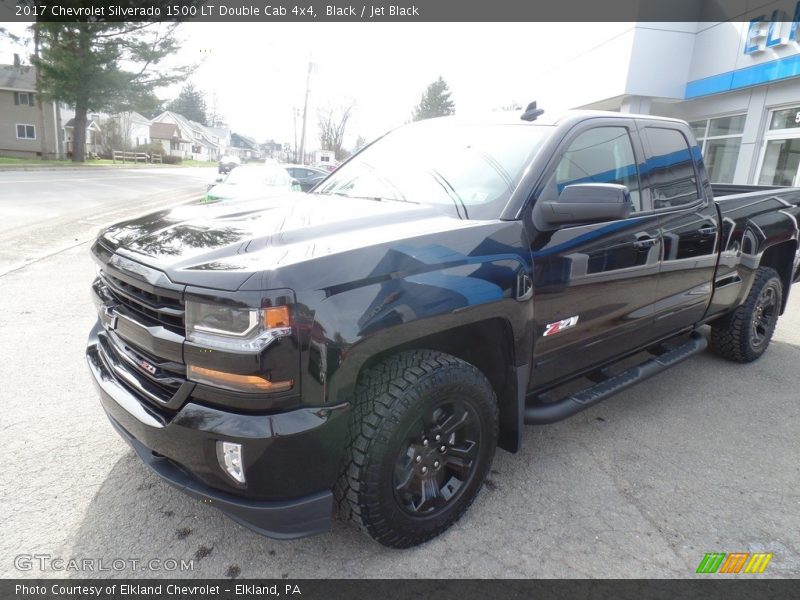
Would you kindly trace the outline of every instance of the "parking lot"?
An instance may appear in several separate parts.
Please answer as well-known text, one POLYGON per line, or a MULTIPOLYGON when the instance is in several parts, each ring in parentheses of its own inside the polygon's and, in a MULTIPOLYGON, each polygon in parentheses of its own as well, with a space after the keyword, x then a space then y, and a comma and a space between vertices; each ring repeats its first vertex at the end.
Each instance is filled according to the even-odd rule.
POLYGON ((19 568, 13 559, 20 554, 111 561, 188 560, 192 567, 181 576, 270 578, 341 577, 691 577, 706 552, 772 552, 774 556, 764 576, 796 577, 800 572, 800 398, 797 367, 800 363, 800 287, 796 286, 769 352, 758 362, 745 366, 726 362, 706 352, 567 421, 551 426, 526 429, 523 450, 514 456, 499 450, 487 484, 466 516, 446 534, 418 548, 400 551, 381 547, 347 524, 337 523, 327 535, 292 541, 275 541, 255 535, 207 506, 187 497, 150 474, 110 426, 101 409, 84 362, 84 342, 95 317, 88 289, 95 270, 89 255, 89 240, 101 225, 199 195, 214 176, 212 170, 175 169, 157 173, 117 171, 87 175, 82 172, 0 172, 0 380, 3 534, 0 538, 0 577, 177 576, 175 571, 123 567, 100 573, 19 568))

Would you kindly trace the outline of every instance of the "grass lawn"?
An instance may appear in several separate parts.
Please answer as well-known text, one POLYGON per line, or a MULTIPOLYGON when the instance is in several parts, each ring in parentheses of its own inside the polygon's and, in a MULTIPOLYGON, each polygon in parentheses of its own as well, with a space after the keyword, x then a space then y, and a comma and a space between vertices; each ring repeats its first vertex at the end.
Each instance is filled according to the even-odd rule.
POLYGON ((83 163, 74 163, 70 160, 46 160, 9 157, 0 156, 0 167, 7 166, 11 167, 15 166, 22 167, 74 167, 111 166, 123 166, 132 168, 137 166, 146 167, 172 167, 176 166, 191 167, 210 167, 218 165, 213 161, 203 161, 185 160, 179 165, 139 163, 126 162, 124 164, 118 161, 115 163, 109 159, 102 159, 88 160, 83 163))

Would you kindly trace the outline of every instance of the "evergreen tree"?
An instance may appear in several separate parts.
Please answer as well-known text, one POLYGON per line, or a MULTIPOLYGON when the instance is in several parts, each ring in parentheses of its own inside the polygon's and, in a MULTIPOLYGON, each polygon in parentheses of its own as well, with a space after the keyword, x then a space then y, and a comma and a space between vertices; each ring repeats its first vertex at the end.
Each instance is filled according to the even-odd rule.
POLYGON ((185 79, 192 68, 188 67, 156 71, 162 58, 176 54, 178 46, 175 36, 176 23, 166 25, 158 22, 50 22, 42 21, 37 23, 40 47, 40 54, 32 60, 38 69, 41 92, 47 98, 65 103, 75 108, 73 136, 73 162, 83 162, 85 158, 85 146, 87 113, 105 111, 114 112, 131 109, 145 98, 152 98, 153 90, 185 79))
POLYGON ((204 125, 209 125, 207 113, 207 107, 204 93, 194 87, 193 83, 187 83, 182 89, 178 97, 166 106, 167 110, 180 114, 189 119, 200 123, 204 125))
POLYGON ((451 115, 455 113, 455 105, 451 98, 451 93, 445 80, 440 76, 437 80, 429 85, 423 94, 419 103, 415 108, 412 116, 414 121, 418 121, 430 118, 451 115))

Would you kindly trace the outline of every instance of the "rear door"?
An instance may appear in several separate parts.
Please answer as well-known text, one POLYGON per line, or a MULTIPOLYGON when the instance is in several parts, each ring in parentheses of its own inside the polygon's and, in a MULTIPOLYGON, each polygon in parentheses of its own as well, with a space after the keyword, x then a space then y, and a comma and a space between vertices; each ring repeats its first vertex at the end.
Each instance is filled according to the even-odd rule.
POLYGON ((691 146, 688 129, 662 121, 640 121, 639 126, 646 157, 642 178, 650 197, 653 212, 658 215, 663 243, 663 254, 657 286, 654 319, 654 333, 659 336, 667 335, 702 320, 714 289, 712 285, 718 256, 717 247, 719 238, 718 215, 703 172, 699 146, 691 146))
POLYGON ((539 230, 533 225, 531 234, 534 275, 535 346, 531 387, 539 387, 593 366, 645 343, 650 337, 661 244, 657 215, 642 216, 642 186, 639 173, 643 155, 633 120, 620 118, 587 120, 569 132, 545 173, 542 188, 536 191, 537 200, 553 200, 567 185, 579 183, 615 183, 628 187, 635 209, 628 219, 589 224, 563 225, 552 231, 539 230))

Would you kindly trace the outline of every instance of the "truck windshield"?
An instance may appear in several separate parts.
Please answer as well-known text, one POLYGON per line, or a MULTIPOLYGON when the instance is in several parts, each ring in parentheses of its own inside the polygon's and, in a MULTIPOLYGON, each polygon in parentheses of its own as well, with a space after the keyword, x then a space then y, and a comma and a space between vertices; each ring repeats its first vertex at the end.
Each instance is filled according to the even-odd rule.
POLYGON ((552 126, 523 124, 463 124, 434 120, 396 129, 377 141, 332 174, 315 193, 436 205, 464 219, 490 219, 499 217, 511 194, 519 183, 525 167, 551 130, 552 126))

